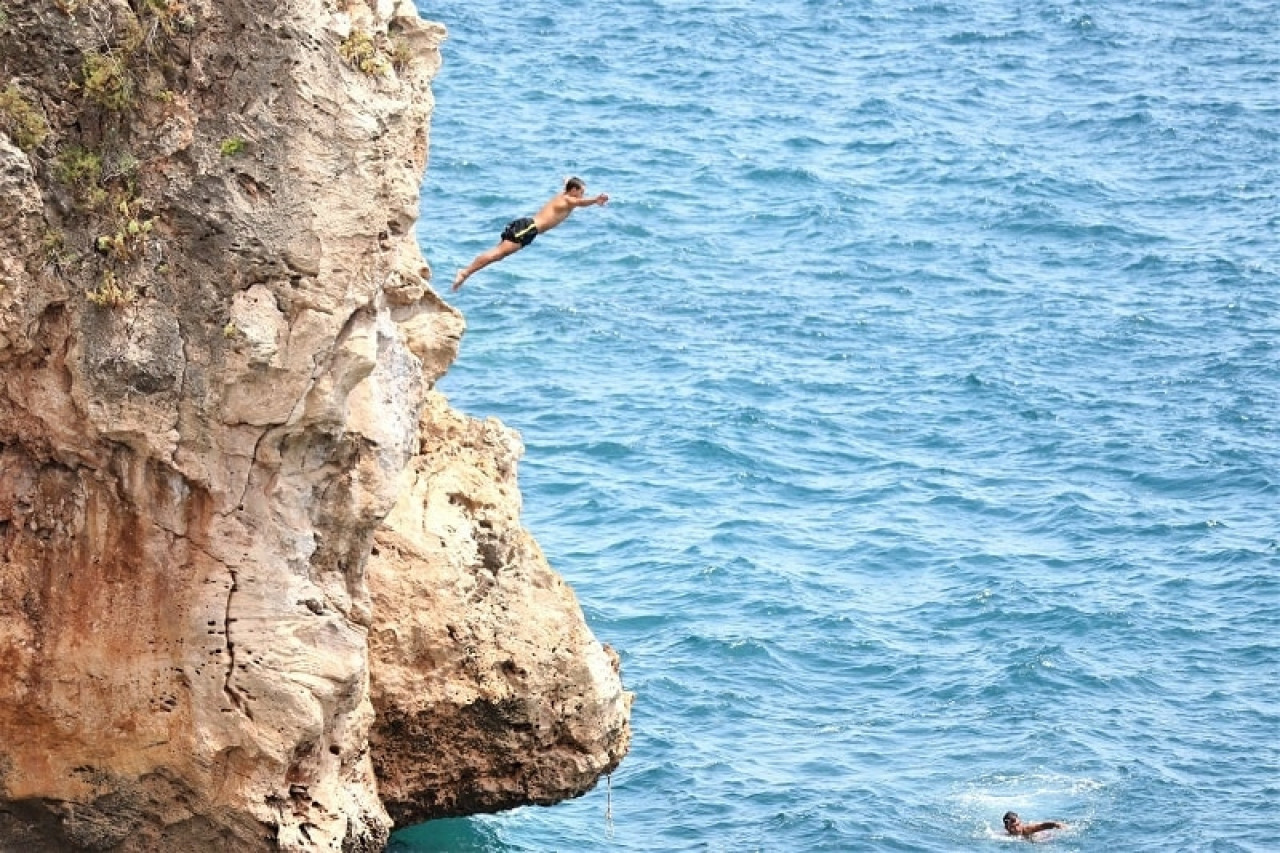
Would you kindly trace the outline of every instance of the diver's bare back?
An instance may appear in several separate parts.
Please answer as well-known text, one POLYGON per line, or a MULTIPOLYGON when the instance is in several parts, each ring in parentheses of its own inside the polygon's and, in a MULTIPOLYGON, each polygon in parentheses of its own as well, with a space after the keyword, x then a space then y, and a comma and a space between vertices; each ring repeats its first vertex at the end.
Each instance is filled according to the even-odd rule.
MULTIPOLYGON (((588 206, 566 192, 561 192, 549 200, 533 217, 539 233, 543 233, 559 225, 569 217, 576 207, 588 206)), ((594 203, 603 204, 607 197, 602 195, 590 201, 594 203)))

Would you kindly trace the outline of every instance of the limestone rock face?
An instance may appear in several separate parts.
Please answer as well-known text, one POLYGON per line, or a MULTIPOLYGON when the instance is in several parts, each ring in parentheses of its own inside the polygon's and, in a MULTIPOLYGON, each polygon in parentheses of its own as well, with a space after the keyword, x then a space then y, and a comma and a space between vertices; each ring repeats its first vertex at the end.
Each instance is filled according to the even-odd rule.
POLYGON ((0 5, 0 475, 0 850, 380 850, 396 821, 554 801, 581 793, 626 752, 629 701, 611 655, 588 633, 575 600, 519 526, 514 467, 519 441, 501 425, 457 416, 431 387, 455 357, 464 321, 434 293, 413 235, 442 28, 422 21, 408 0, 33 1, 0 5))
POLYGON ((399 501, 376 535, 368 572, 374 599, 372 694, 377 716, 372 739, 375 766, 384 800, 397 824, 503 809, 527 803, 549 804, 590 789, 601 774, 613 771, 628 749, 630 696, 620 688, 616 652, 597 643, 583 624, 573 592, 549 567, 533 539, 519 526, 516 463, 523 449, 517 436, 494 419, 481 422, 458 416, 438 394, 431 394, 421 421, 422 452, 404 472, 399 501), (423 670, 439 675, 424 683, 423 670))

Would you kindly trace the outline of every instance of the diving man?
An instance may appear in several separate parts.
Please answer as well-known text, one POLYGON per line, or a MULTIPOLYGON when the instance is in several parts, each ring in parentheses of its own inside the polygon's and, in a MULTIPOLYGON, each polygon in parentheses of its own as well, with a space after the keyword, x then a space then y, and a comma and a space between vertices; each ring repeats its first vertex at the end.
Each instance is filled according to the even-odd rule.
POLYGON ((536 237, 562 223, 576 208, 607 204, 608 196, 603 194, 590 198, 585 198, 585 184, 580 178, 572 177, 567 180, 563 191, 554 196, 532 217, 519 218, 507 224, 497 245, 477 256, 468 267, 457 272, 452 287, 453 292, 459 290, 467 279, 477 271, 516 252, 533 242, 536 237))

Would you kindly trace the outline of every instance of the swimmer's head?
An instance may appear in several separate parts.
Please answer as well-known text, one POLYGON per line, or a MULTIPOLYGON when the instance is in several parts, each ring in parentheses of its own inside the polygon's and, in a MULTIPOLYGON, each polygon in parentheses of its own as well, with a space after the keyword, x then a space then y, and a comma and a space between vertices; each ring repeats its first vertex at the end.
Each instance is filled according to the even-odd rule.
POLYGON ((1005 813, 1002 819, 1005 828, 1008 829, 1012 826, 1016 826, 1019 822, 1019 816, 1014 812, 1010 811, 1005 813))

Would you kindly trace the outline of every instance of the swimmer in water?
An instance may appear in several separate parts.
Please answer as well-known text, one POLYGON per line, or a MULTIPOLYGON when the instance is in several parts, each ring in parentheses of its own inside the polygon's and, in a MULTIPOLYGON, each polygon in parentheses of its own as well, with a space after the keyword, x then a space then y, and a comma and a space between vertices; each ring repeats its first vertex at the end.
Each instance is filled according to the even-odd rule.
POLYGON ((1015 812, 1010 811, 1005 813, 1002 820, 1007 835, 1031 839, 1036 834, 1047 830, 1064 828, 1065 824, 1055 821, 1047 821, 1038 823, 1024 824, 1015 812))

